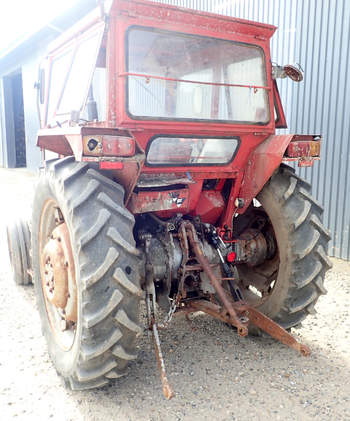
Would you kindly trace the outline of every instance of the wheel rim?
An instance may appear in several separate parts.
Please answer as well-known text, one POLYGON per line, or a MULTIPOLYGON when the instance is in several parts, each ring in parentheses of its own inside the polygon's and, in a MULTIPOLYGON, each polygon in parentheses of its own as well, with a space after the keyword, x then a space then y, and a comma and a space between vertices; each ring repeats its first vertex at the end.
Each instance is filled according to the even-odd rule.
POLYGON ((251 216, 248 226, 245 226, 245 230, 250 229, 256 230, 263 234, 266 241, 268 251, 266 258, 263 263, 255 266, 250 266, 247 264, 237 265, 238 277, 237 283, 241 290, 244 298, 247 302, 255 307, 258 307, 268 300, 273 292, 278 279, 280 260, 278 246, 275 233, 271 222, 267 213, 259 202, 257 202, 259 206, 252 205, 250 211, 251 216))
POLYGON ((76 332, 77 316, 77 292, 74 261, 70 237, 67 225, 57 204, 54 200, 49 200, 44 205, 40 221, 39 232, 39 242, 41 285, 45 306, 50 328, 57 343, 62 350, 66 351, 70 350, 74 342, 76 332))

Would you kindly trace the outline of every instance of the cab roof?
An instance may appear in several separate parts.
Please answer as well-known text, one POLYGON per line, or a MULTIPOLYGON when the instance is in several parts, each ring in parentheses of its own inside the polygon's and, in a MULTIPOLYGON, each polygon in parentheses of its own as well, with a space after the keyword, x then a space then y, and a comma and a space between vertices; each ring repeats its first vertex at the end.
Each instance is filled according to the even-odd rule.
POLYGON ((186 8, 145 0, 114 0, 111 7, 111 14, 124 14, 131 17, 139 17, 149 20, 173 23, 181 23, 185 28, 190 26, 204 28, 211 31, 238 34, 259 39, 270 39, 278 27, 271 25, 212 13, 186 8))
POLYGON ((158 27, 157 22, 176 24, 181 24, 185 31, 191 31, 191 28, 200 28, 212 32, 227 34, 231 33, 247 37, 249 39, 269 40, 277 29, 275 26, 258 22, 206 12, 145 0, 106 0, 105 2, 101 1, 99 6, 74 25, 55 40, 51 44, 48 49, 49 52, 54 51, 70 39, 74 37, 99 21, 115 16, 116 17, 121 15, 138 19, 140 20, 140 24, 151 21, 153 26, 158 27))

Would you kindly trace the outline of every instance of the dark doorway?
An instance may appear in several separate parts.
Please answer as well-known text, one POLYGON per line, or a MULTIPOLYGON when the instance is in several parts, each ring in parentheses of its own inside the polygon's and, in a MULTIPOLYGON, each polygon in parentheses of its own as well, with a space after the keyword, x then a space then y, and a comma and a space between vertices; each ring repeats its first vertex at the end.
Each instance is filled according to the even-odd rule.
POLYGON ((5 117, 6 123, 6 153, 7 157, 6 162, 6 167, 26 167, 26 149, 25 136, 24 113, 23 97, 22 74, 21 72, 17 72, 4 78, 5 117))
POLYGON ((13 105, 14 124, 15 146, 16 163, 16 167, 26 167, 26 152, 25 135, 24 116, 23 95, 22 76, 21 72, 11 77, 12 81, 13 105))

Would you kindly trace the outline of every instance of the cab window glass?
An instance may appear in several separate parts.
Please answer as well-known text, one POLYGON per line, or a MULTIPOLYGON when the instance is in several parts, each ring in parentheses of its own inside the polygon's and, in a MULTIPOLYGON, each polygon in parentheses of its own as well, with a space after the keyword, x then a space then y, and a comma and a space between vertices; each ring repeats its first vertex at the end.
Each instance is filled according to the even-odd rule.
POLYGON ((49 94, 48 113, 49 119, 52 119, 55 113, 63 88, 69 69, 72 59, 73 49, 71 49, 56 57, 52 61, 51 67, 50 86, 49 94))
POLYGON ((136 27, 129 29, 127 37, 127 54, 126 58, 127 78, 127 110, 133 119, 166 119, 220 121, 248 124, 266 124, 270 121, 269 99, 264 52, 259 46, 203 36, 136 27))
MULTIPOLYGON (((90 87, 95 84, 100 86, 104 83, 103 79, 106 73, 104 68, 101 72, 95 70, 96 63, 101 44, 103 34, 104 30, 104 26, 100 26, 98 30, 94 30, 89 35, 85 34, 69 46, 66 51, 57 56, 54 56, 52 60, 49 95, 48 108, 48 124, 53 125, 62 124, 70 120, 70 116, 74 114, 75 118, 82 120, 90 87)), ((105 91, 105 87, 102 87, 102 91, 105 91)), ((100 103, 104 102, 101 99, 100 103)))
POLYGON ((97 53, 100 41, 101 35, 97 33, 82 42, 78 45, 64 90, 57 114, 66 114, 72 111, 80 111, 82 108, 86 100, 94 66, 96 62, 97 53))

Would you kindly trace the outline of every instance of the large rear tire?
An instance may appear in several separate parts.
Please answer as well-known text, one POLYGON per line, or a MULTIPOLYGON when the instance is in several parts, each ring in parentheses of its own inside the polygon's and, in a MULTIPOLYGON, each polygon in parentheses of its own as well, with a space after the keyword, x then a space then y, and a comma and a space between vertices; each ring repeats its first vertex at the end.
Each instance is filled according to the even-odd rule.
MULTIPOLYGON (((311 195, 311 185, 296 175, 292 168, 282 165, 257 196, 258 206, 252 205, 245 215, 238 218, 237 223, 246 229, 247 221, 255 219, 260 226, 264 224, 262 220, 266 217, 266 222, 263 231, 270 244, 274 241, 275 245, 269 248, 276 250, 263 263, 255 267, 247 265, 237 265, 239 276, 239 282, 246 300, 286 329, 299 325, 305 317, 315 312, 314 306, 321 294, 325 294, 324 282, 325 272, 333 266, 326 254, 327 244, 330 239, 329 233, 322 225, 322 207, 311 195)), ((260 333, 253 329, 253 333, 260 333)))
MULTIPOLYGON (((124 375, 129 361, 136 358, 135 339, 141 332, 138 321, 139 300, 142 295, 140 288, 139 259, 133 236, 134 217, 125 208, 123 203, 124 193, 123 188, 93 169, 88 164, 75 162, 73 156, 48 163, 46 171, 41 177, 37 187, 33 206, 32 237, 34 280, 43 333, 47 341, 49 353, 58 372, 72 389, 88 389, 103 386, 113 379, 124 375), (50 261, 43 262, 42 256, 46 253, 46 245, 53 242, 55 228, 61 227, 65 225, 68 235, 75 269, 71 275, 68 298, 72 291, 76 291, 76 318, 65 321, 66 309, 55 304, 50 299, 50 294, 59 280, 52 275, 48 282, 47 267, 50 261), (60 329, 62 321, 64 326, 60 329)), ((63 265, 57 269, 64 273, 66 269, 63 265)), ((65 266, 74 266, 66 261, 65 266)))

